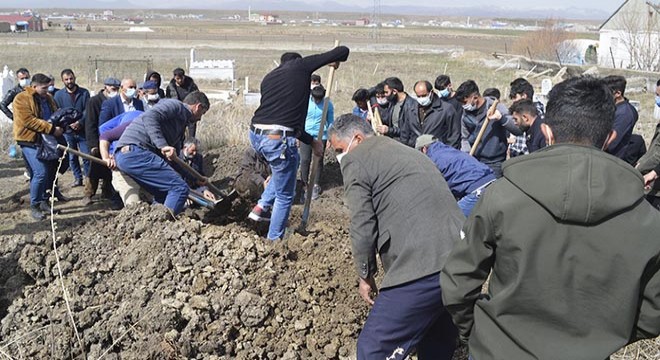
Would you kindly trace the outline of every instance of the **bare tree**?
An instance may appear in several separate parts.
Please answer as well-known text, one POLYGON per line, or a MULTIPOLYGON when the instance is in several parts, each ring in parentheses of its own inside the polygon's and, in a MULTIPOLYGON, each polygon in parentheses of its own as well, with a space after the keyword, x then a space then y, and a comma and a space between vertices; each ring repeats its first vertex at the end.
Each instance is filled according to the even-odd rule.
POLYGON ((579 50, 569 41, 574 39, 574 35, 562 29, 556 21, 552 19, 546 20, 542 29, 530 33, 520 38, 513 46, 513 50, 519 54, 524 54, 533 59, 542 60, 563 62, 578 56, 579 50))
POLYGON ((629 56, 630 63, 629 67, 633 69, 648 71, 660 71, 660 8, 646 1, 645 11, 622 11, 617 18, 614 26, 621 31, 621 36, 620 41, 624 45, 629 56))

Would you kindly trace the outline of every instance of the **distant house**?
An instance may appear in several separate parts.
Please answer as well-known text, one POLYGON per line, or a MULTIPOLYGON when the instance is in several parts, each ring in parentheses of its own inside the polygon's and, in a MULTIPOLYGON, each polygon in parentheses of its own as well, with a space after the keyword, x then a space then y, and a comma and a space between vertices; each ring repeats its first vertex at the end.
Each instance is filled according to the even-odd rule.
POLYGON ((599 41, 598 62, 599 66, 654 71, 660 71, 660 3, 656 3, 646 0, 627 0, 599 27, 599 41))
POLYGON ((9 15, 0 15, 0 23, 5 22, 10 23, 10 31, 43 31, 43 23, 42 19, 38 16, 9 15))

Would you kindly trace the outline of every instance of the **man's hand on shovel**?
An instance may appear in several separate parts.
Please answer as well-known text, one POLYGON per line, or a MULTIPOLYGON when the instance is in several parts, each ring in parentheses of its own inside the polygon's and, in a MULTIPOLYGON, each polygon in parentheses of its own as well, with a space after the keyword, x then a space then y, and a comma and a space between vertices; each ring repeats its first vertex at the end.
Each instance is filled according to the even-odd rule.
POLYGON ((165 157, 168 161, 171 161, 174 156, 176 156, 176 149, 170 146, 166 146, 162 148, 161 147, 161 152, 165 157))

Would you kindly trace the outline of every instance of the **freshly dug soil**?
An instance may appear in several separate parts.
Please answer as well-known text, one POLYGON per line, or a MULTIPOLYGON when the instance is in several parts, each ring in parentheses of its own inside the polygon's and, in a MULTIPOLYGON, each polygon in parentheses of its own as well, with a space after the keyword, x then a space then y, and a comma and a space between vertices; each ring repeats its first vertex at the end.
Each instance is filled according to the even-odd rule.
MULTIPOLYGON (((236 199, 230 212, 221 214, 200 210, 190 210, 173 221, 163 207, 142 204, 115 211, 108 210, 108 200, 97 199, 92 206, 81 206, 82 188, 60 187, 72 201, 55 205, 62 213, 55 216, 57 245, 63 285, 60 281, 49 221, 33 222, 27 211, 29 200, 28 184, 22 177, 22 161, 2 159, 2 176, 8 186, 0 190, 2 223, 0 230, 0 350, 13 357, 41 359, 87 358, 122 359, 331 359, 354 358, 356 339, 369 309, 357 294, 357 281, 352 264, 348 231, 348 212, 341 199, 341 177, 336 164, 329 164, 322 197, 314 203, 306 235, 293 233, 284 241, 268 242, 257 234, 265 232, 244 219, 252 204, 236 199), (63 293, 64 285, 78 336, 71 323, 63 293)), ((238 168, 242 154, 241 148, 227 148, 206 154, 206 165, 214 183, 220 187, 227 186, 238 168)), ((302 205, 295 205, 292 213, 291 226, 299 225, 302 205)), ((71 183, 68 173, 59 180, 60 184, 71 183)))

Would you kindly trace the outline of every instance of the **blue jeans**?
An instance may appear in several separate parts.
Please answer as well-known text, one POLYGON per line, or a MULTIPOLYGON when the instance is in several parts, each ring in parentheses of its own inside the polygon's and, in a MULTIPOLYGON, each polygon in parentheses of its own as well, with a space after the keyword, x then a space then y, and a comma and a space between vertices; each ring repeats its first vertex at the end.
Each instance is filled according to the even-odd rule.
POLYGON ((474 192, 472 192, 462 198, 457 202, 458 206, 462 211, 464 213, 465 217, 469 217, 470 214, 473 208, 479 200, 479 196, 474 192))
MULTIPOLYGON (((68 154, 69 160, 69 164, 74 176, 75 180, 83 180, 83 174, 86 178, 88 176, 90 167, 90 163, 88 159, 83 159, 83 167, 84 173, 81 173, 81 168, 78 160, 78 156, 71 153, 68 154)), ((69 147, 75 150, 78 150, 84 153, 89 154, 89 149, 87 145, 86 140, 83 136, 72 132, 73 133, 64 133, 64 137, 69 147)))
POLYGON ((442 302, 442 294, 439 277, 439 272, 411 282, 390 288, 382 289, 376 298, 375 303, 359 336, 357 347, 357 360, 381 359, 402 360, 416 347, 419 359, 451 360, 455 349, 458 332, 442 302))
POLYGON ((266 135, 257 135, 251 130, 249 135, 251 144, 255 151, 263 156, 268 162, 271 169, 271 179, 262 194, 258 204, 261 208, 267 210, 272 209, 272 213, 267 238, 271 240, 281 239, 284 235, 295 193, 296 176, 300 159, 296 143, 296 138, 292 137, 286 137, 279 139, 271 139, 266 135))
POLYGON ((163 204, 172 211, 175 215, 179 213, 183 210, 188 194, 189 190, 188 186, 180 174, 175 171, 164 159, 152 152, 134 145, 129 145, 131 150, 126 152, 116 151, 115 156, 117 166, 121 171, 127 174, 137 182, 142 187, 154 196, 154 200, 159 203, 163 204))
POLYGON ((55 178, 56 173, 57 161, 45 161, 37 158, 37 149, 29 146, 21 146, 21 149, 26 161, 28 167, 28 171, 32 174, 30 181, 30 204, 34 206, 38 205, 45 200, 45 194, 46 190, 51 189, 55 178))

